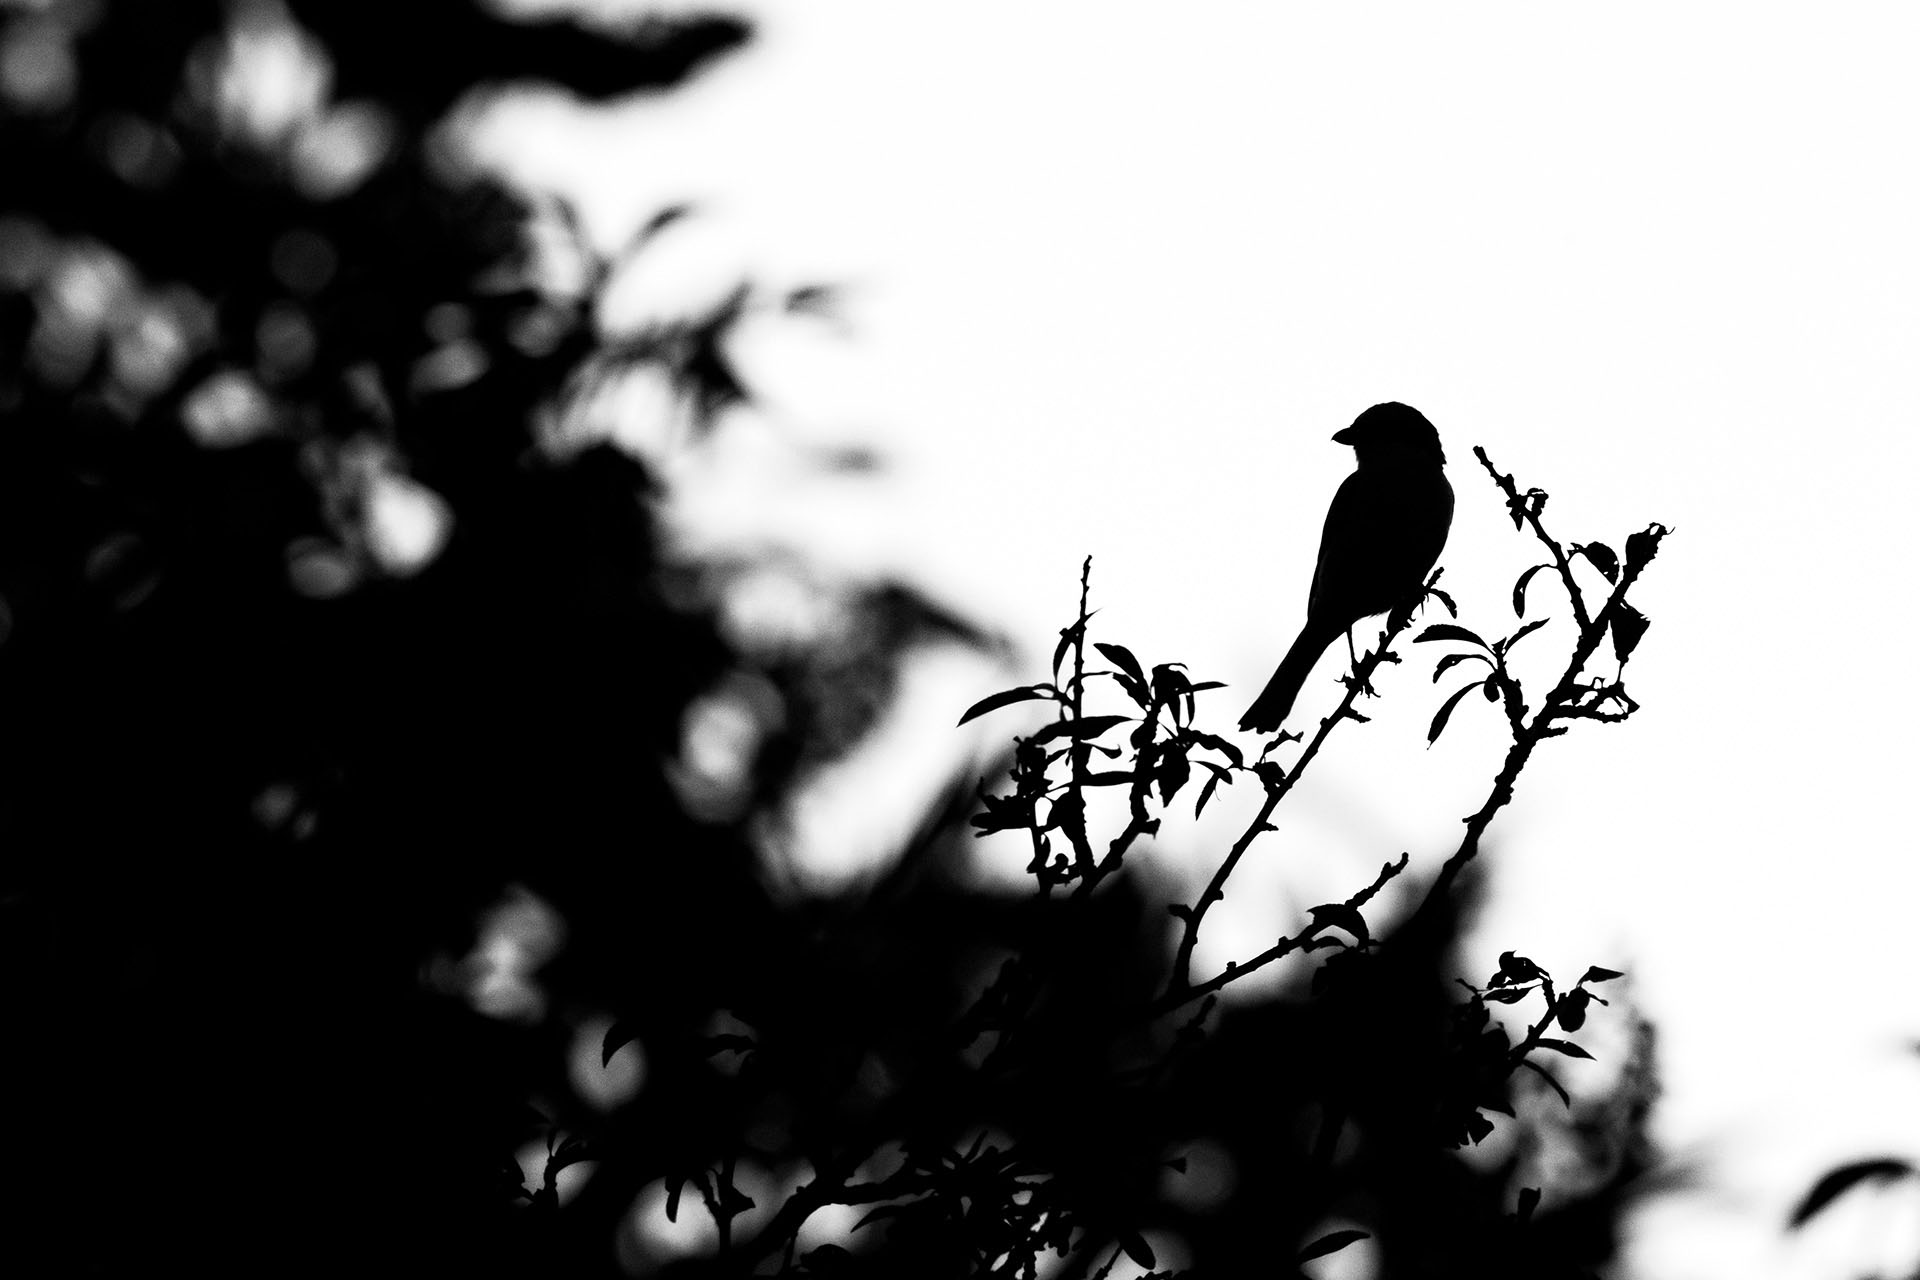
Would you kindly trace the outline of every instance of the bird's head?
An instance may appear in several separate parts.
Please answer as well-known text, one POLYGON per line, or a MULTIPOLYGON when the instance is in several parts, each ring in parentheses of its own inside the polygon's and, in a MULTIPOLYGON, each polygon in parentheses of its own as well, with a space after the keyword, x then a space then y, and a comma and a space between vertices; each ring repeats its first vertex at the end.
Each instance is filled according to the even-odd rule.
POLYGON ((1414 408, 1398 402, 1387 402, 1370 407, 1358 416, 1351 425, 1331 437, 1336 442, 1354 447, 1360 466, 1444 465, 1445 458, 1437 431, 1424 415, 1414 408))

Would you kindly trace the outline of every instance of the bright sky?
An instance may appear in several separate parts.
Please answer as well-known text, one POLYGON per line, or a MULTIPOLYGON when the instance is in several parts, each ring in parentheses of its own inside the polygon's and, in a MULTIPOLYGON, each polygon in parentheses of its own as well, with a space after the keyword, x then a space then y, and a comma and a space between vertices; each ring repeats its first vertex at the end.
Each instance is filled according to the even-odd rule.
MULTIPOLYGON (((879 0, 760 4, 757 44, 684 92, 590 117, 534 103, 496 134, 520 170, 578 192, 608 245, 670 201, 701 206, 624 289, 644 307, 720 294, 737 279, 846 285, 847 332, 783 321, 750 327, 738 352, 793 440, 874 446, 893 469, 880 483, 800 482, 769 437, 740 444, 724 486, 690 495, 686 518, 705 538, 790 540, 853 572, 897 571, 1021 639, 1037 679, 1055 628, 1069 620, 1080 557, 1094 554, 1098 636, 1232 683, 1213 715, 1230 724, 1298 626, 1324 506, 1352 459, 1326 438, 1372 402, 1399 398, 1426 411, 1446 441, 1460 509, 1443 565, 1470 625, 1509 626, 1508 589, 1533 552, 1512 530, 1470 447, 1553 495, 1548 524, 1564 539, 1613 542, 1656 519, 1677 529, 1637 594, 1653 625, 1628 674, 1641 715, 1548 744, 1492 833, 1498 892, 1475 955, 1516 948, 1556 971, 1622 967, 1661 1029, 1661 1139, 1709 1171, 1706 1190, 1651 1208, 1630 1258, 1649 1278, 1831 1275, 1874 1223, 1794 1243, 1778 1229, 1788 1205, 1821 1170, 1855 1154, 1920 1154, 1920 1061, 1900 1049, 1920 1028, 1910 811, 1915 603, 1908 552, 1920 464, 1920 183, 1914 163, 1920 11, 1908 6, 1289 5, 1222 0, 1167 6, 992 0, 937 6, 879 0)), ((1300 796, 1292 846, 1246 872, 1248 897, 1289 853, 1326 897, 1403 848, 1437 861, 1481 798, 1501 743, 1469 703, 1437 751, 1421 748, 1437 700, 1424 654, 1391 675, 1374 725, 1346 731, 1300 796)), ((983 686, 946 688, 912 709, 918 766, 929 779, 956 747, 938 733, 983 686)), ((1212 827, 1169 855, 1204 860, 1212 827)))

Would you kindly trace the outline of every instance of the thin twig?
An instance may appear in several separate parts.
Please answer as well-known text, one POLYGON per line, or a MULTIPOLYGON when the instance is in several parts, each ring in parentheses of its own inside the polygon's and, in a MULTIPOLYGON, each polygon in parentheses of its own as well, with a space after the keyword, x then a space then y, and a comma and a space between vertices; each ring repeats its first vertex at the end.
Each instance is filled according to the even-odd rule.
MULTIPOLYGON (((1269 829, 1268 819, 1319 752, 1335 727, 1348 718, 1361 719, 1352 709, 1360 694, 1370 690, 1370 677, 1387 658, 1393 641, 1412 624, 1412 610, 1392 614, 1377 646, 1359 659, 1348 679, 1346 694, 1336 709, 1324 719, 1295 762, 1292 771, 1267 782, 1265 799, 1260 809, 1230 849, 1196 902, 1181 915, 1184 927, 1169 978, 1168 994, 1199 990, 1191 983, 1191 963, 1203 919, 1212 905, 1224 898, 1225 885, 1254 839, 1269 829)), ((1437 571, 1427 584, 1431 587, 1440 577, 1437 571)))
POLYGON ((1475 445, 1473 453, 1505 495, 1509 510, 1517 521, 1524 520, 1550 552, 1557 570, 1568 592, 1578 626, 1584 631, 1590 624, 1584 605, 1583 594, 1572 573, 1571 565, 1561 545, 1547 533, 1533 506, 1518 492, 1512 476, 1500 473, 1491 461, 1483 447, 1475 445))

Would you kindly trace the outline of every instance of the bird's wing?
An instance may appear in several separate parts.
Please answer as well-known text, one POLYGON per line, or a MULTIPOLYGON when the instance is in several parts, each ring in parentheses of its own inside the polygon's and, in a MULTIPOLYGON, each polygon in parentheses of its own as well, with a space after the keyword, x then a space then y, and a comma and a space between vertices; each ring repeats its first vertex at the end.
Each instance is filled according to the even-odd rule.
POLYGON ((1309 600, 1309 615, 1344 627, 1363 617, 1389 610, 1415 589, 1444 547, 1452 515, 1452 490, 1439 468, 1411 470, 1355 470, 1342 484, 1329 507, 1309 600))
POLYGON ((1327 617, 1336 597, 1341 594, 1340 580, 1350 576, 1357 560, 1366 559, 1367 545, 1377 537, 1378 503, 1370 493, 1367 477, 1357 469, 1343 481, 1330 504, 1324 525, 1308 602, 1308 617, 1327 617))

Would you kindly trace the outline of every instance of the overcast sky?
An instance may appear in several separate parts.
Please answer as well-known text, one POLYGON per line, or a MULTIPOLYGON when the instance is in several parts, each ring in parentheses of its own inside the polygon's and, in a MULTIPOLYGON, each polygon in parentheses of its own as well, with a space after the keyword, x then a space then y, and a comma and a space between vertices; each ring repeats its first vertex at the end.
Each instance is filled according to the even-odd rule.
MULTIPOLYGON (((1919 11, 1909 6, 1310 6, 1211 0, 1184 5, 810 0, 757 6, 758 42, 686 91, 592 115, 537 100, 497 123, 494 147, 531 178, 582 194, 595 233, 612 246, 664 203, 699 208, 623 290, 632 308, 682 306, 737 279, 843 285, 844 326, 772 318, 743 332, 738 351, 778 430, 739 429, 719 479, 685 499, 690 537, 793 543, 849 573, 898 572, 1018 637, 1035 680, 1091 552, 1100 637, 1231 683, 1212 713, 1227 728, 1299 625, 1324 506, 1352 459, 1327 437, 1377 400, 1417 405, 1443 434, 1459 505, 1445 573, 1470 625, 1510 626, 1507 590, 1534 550, 1512 530, 1470 447, 1553 495, 1547 522, 1563 539, 1613 542, 1656 519, 1676 529, 1637 595, 1654 624, 1627 674, 1641 714, 1547 744, 1489 840, 1499 892, 1475 954, 1515 948, 1569 975, 1594 962, 1628 970, 1662 1037, 1661 1139, 1711 1169, 1709 1191, 1651 1210, 1632 1256, 1645 1276, 1816 1276, 1881 1229, 1863 1218, 1794 1244, 1778 1228, 1790 1200, 1839 1158, 1920 1152, 1920 1060, 1901 1049, 1920 1029, 1913 902, 1913 486, 1920 475, 1919 11), (880 481, 804 481, 786 458, 796 443, 873 447, 890 463, 880 481)), ((1291 856, 1327 897, 1402 848, 1438 863, 1481 798, 1501 748, 1490 709, 1471 705, 1432 753, 1422 732, 1441 696, 1420 653, 1388 676, 1374 724, 1344 729, 1280 837, 1296 844, 1244 873, 1249 897, 1291 856)), ((920 688, 894 753, 925 780, 982 740, 946 730, 991 674, 920 688)), ((1204 863, 1219 828, 1168 839, 1167 857, 1204 863)), ((1920 1238, 1889 1221, 1885 1246, 1910 1263, 1920 1238)))

